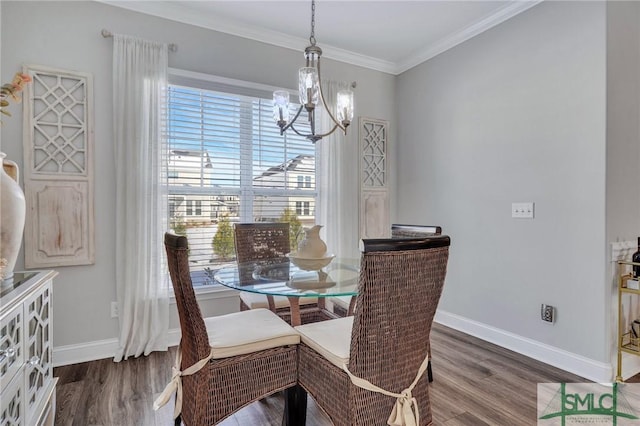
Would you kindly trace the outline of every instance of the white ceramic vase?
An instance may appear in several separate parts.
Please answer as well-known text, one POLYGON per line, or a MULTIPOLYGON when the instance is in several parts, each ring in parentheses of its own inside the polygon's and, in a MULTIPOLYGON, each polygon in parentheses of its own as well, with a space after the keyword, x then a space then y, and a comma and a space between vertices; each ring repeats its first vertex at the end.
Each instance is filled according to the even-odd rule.
POLYGON ((18 183, 17 167, 16 163, 5 159, 6 155, 0 151, 0 163, 3 167, 0 168, 0 259, 4 259, 6 263, 0 275, 3 280, 10 280, 13 276, 13 272, 21 244, 24 230, 26 207, 24 194, 18 183), (6 173, 5 166, 15 171, 15 178, 6 173))
POLYGON ((319 232, 323 225, 316 225, 305 230, 305 237, 298 245, 298 255, 308 258, 322 258, 326 254, 327 248, 326 243, 319 237, 319 232))

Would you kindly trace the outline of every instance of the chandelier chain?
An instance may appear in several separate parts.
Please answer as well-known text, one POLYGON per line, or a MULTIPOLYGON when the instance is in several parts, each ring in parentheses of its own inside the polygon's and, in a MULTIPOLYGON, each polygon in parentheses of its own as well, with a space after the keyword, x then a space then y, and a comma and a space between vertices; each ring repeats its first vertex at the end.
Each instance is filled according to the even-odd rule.
POLYGON ((316 45, 315 32, 315 0, 312 0, 311 11, 312 11, 311 18, 311 32, 309 40, 310 41, 311 45, 315 46, 316 45))

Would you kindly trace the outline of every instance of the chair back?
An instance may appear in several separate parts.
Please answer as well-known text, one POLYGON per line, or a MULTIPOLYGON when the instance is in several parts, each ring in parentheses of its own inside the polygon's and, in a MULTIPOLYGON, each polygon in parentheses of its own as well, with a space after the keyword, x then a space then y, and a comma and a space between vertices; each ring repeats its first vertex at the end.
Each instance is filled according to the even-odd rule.
POLYGON ((289 222, 261 222, 259 223, 240 223, 234 225, 234 234, 236 257, 238 264, 245 264, 239 269, 240 279, 242 283, 253 281, 252 275, 253 269, 249 264, 255 261, 261 261, 262 264, 270 262, 283 264, 289 262, 285 255, 290 252, 289 222))
MULTIPOLYGON (((431 326, 442 291, 446 273, 450 242, 450 237, 441 235, 433 235, 420 239, 414 238, 370 239, 364 240, 358 293, 351 339, 349 369, 355 376, 368 380, 375 385, 392 392, 400 393, 412 383, 428 351, 431 326)), ((381 418, 387 418, 396 400, 357 388, 356 409, 365 412, 375 410, 381 418)), ((418 401, 421 417, 430 415, 427 375, 425 373, 412 392, 418 401)))
POLYGON ((263 222, 261 223, 240 223, 234 225, 235 245, 236 257, 238 262, 242 262, 278 258, 285 258, 285 254, 290 252, 289 222, 263 222))
POLYGON ((421 225, 393 224, 391 226, 391 234, 392 238, 402 238, 423 237, 429 235, 439 235, 443 232, 441 226, 421 225))
POLYGON ((210 352, 207 330, 193 289, 188 258, 188 241, 186 237, 166 232, 164 236, 164 240, 168 263, 168 267, 175 296, 180 321, 181 335, 182 366, 189 366, 206 357, 210 352))

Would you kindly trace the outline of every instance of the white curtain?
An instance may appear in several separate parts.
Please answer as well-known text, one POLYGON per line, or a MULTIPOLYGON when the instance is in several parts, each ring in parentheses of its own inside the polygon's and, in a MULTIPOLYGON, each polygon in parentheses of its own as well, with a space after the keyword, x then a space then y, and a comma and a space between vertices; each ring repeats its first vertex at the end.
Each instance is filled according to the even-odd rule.
POLYGON ((116 185, 116 281, 120 328, 119 346, 113 361, 119 361, 130 356, 148 355, 152 351, 167 350, 167 336, 169 316, 168 301, 168 280, 165 268, 165 258, 163 244, 163 234, 166 228, 166 187, 161 160, 163 156, 168 60, 168 45, 121 35, 114 35, 113 56, 113 103, 116 185))
MULTIPOLYGON (((346 137, 339 129, 317 142, 316 152, 318 175, 318 204, 316 210, 316 223, 322 225, 323 236, 329 251, 337 256, 355 258, 359 257, 358 245, 359 241, 358 201, 359 197, 357 123, 352 123, 346 137)), ((337 92, 348 88, 348 84, 343 82, 323 81, 323 92, 327 104, 333 108, 334 117, 337 92)), ((327 131, 331 119, 322 107, 321 123, 323 123, 323 132, 327 131)))

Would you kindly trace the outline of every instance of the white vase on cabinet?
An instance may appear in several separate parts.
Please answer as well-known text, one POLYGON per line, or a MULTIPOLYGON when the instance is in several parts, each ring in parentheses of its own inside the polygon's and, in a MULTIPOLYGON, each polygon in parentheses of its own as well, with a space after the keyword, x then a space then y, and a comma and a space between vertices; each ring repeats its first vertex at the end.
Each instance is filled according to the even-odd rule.
POLYGON ((12 161, 6 160, 6 154, 0 151, 0 163, 2 163, 2 168, 0 168, 0 260, 3 265, 0 271, 0 279, 10 281, 13 276, 13 272, 22 240, 24 230, 26 207, 24 194, 18 183, 17 164, 12 161), (12 175, 7 174, 7 170, 13 171, 12 175))

